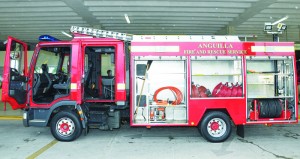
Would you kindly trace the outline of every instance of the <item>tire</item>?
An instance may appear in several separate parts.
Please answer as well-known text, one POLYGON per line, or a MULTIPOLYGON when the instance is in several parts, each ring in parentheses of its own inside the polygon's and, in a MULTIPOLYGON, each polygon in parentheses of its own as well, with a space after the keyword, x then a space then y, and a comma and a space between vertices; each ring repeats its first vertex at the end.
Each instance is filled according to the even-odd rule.
POLYGON ((50 126, 51 132, 54 137, 55 138, 60 141, 68 141, 66 142, 72 141, 76 139, 81 135, 82 131, 82 125, 77 114, 75 112, 69 111, 63 111, 58 113, 52 118, 50 126))
POLYGON ((200 131, 202 136, 208 141, 213 142, 222 142, 226 140, 230 135, 232 130, 231 122, 230 119, 225 113, 217 111, 212 111, 214 112, 210 112, 206 113, 201 122, 198 126, 199 131, 200 131))

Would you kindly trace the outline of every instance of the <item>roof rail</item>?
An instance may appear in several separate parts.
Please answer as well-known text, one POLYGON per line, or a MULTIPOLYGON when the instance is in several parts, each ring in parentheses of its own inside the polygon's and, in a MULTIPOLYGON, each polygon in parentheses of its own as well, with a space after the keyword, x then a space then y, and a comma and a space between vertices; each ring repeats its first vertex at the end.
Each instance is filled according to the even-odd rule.
POLYGON ((98 29, 83 27, 75 26, 71 26, 70 31, 70 32, 75 33, 81 34, 88 35, 96 37, 107 37, 117 39, 119 40, 130 41, 132 40, 132 35, 131 35, 124 33, 117 32, 111 31, 109 31, 98 29))

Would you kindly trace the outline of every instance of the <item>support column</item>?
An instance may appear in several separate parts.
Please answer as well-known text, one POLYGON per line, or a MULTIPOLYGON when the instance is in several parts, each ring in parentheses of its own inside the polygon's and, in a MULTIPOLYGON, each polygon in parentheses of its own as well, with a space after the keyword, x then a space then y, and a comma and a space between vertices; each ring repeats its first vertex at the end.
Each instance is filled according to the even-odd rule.
POLYGON ((235 35, 235 27, 233 26, 227 26, 216 33, 218 34, 216 35, 235 35))
POLYGON ((235 33, 235 27, 233 26, 227 26, 227 34, 230 35, 234 35, 235 33))
POLYGON ((273 42, 279 42, 279 35, 277 34, 273 34, 273 42))

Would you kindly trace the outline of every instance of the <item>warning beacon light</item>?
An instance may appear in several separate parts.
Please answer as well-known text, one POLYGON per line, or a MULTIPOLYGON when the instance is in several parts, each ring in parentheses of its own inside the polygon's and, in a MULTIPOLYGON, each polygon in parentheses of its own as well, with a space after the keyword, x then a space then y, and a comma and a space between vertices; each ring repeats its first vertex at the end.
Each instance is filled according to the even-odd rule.
POLYGON ((39 37, 39 41, 60 41, 60 40, 52 36, 48 35, 42 35, 40 36, 39 37))

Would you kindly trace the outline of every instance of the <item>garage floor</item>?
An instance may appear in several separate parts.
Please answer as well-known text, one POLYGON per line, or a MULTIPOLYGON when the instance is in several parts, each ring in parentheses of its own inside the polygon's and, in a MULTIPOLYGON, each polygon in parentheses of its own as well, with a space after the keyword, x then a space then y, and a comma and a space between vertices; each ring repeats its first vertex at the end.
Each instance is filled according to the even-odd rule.
POLYGON ((23 158, 36 158, 40 159, 61 158, 67 158, 80 159, 85 158, 94 159, 120 159, 178 159, 217 158, 226 159, 239 158, 280 159, 300 159, 300 153, 299 147, 300 143, 300 125, 278 125, 270 127, 266 127, 261 125, 247 126, 245 129, 245 138, 238 137, 235 133, 235 128, 230 138, 226 142, 220 143, 209 143, 203 139, 196 128, 188 127, 175 127, 155 128, 147 129, 143 127, 137 128, 130 127, 129 124, 125 124, 119 129, 111 131, 101 131, 93 128, 87 136, 82 135, 80 138, 72 142, 59 142, 54 139, 51 134, 49 128, 30 127, 28 128, 23 127, 22 122, 19 117, 6 118, 10 112, 14 116, 21 115, 21 111, 13 111, 9 109, 4 112, 2 102, 0 105, 0 143, 0 158, 14 158, 18 159, 23 158))

